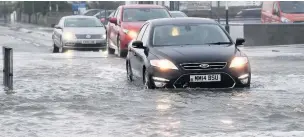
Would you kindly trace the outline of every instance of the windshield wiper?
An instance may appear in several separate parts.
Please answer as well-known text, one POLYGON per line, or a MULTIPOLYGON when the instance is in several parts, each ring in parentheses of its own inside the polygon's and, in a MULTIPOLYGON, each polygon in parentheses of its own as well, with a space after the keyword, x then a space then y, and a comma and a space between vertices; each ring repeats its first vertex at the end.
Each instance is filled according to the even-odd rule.
POLYGON ((206 44, 215 45, 228 44, 232 44, 232 42, 215 42, 213 43, 204 43, 206 44))

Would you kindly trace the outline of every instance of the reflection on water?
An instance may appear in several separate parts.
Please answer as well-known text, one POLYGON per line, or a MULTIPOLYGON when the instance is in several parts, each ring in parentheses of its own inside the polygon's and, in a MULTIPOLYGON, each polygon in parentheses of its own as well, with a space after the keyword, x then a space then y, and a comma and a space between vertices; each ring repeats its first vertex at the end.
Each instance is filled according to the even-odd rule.
POLYGON ((172 107, 172 103, 171 96, 159 95, 156 101, 156 109, 158 113, 156 114, 159 116, 153 123, 157 124, 158 129, 157 127, 156 133, 162 136, 166 136, 168 137, 175 136, 179 136, 180 129, 181 125, 181 121, 177 118, 175 116, 175 111, 172 107))

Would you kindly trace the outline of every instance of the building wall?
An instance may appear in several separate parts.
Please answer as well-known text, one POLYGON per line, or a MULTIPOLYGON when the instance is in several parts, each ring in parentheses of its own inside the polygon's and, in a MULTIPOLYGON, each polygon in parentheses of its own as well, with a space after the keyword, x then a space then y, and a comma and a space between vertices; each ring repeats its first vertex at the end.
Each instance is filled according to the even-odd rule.
MULTIPOLYGON (((228 2, 228 6, 259 6, 261 3, 261 1, 227 1, 228 2)), ((212 1, 211 3, 212 7, 217 7, 218 5, 218 1, 212 1)), ((220 2, 220 7, 222 7, 226 5, 226 1, 221 1, 220 2)))
POLYGON ((167 6, 169 7, 170 3, 170 1, 126 1, 125 3, 126 5, 131 4, 141 4, 139 3, 148 4, 153 4, 167 6))

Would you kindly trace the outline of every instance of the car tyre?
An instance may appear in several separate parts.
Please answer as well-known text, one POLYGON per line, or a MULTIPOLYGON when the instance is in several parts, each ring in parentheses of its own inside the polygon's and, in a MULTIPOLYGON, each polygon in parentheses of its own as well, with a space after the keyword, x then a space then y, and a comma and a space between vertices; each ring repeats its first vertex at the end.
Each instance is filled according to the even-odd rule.
POLYGON ((152 81, 151 76, 147 71, 146 69, 144 72, 144 73, 143 77, 144 75, 143 82, 145 89, 155 89, 155 87, 153 83, 153 79, 152 81))
POLYGON ((118 56, 122 58, 126 57, 127 56, 127 52, 123 50, 121 50, 121 44, 119 38, 118 38, 117 42, 118 48, 117 46, 118 52, 118 56))
POLYGON ((134 81, 133 80, 133 76, 130 63, 131 62, 127 61, 126 66, 127 76, 127 80, 130 82, 134 81))
POLYGON ((55 44, 54 42, 53 47, 53 53, 58 53, 59 51, 59 49, 55 44))

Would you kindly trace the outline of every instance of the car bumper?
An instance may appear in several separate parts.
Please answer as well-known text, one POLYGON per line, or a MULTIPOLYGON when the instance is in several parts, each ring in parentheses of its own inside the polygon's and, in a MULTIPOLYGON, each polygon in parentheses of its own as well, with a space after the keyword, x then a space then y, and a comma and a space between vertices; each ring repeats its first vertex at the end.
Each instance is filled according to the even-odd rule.
POLYGON ((67 41, 67 40, 63 42, 63 48, 68 49, 105 49, 107 45, 106 44, 106 40, 102 39, 94 39, 86 40, 88 39, 83 40, 79 39, 77 40, 73 40, 67 41), (83 42, 86 41, 87 41, 87 43, 83 42))
POLYGON ((250 81, 251 74, 249 65, 246 65, 246 66, 240 69, 233 68, 229 68, 209 70, 201 70, 197 71, 191 70, 184 70, 180 68, 178 69, 180 70, 174 70, 162 71, 158 68, 156 67, 152 67, 148 68, 148 73, 150 73, 151 77, 152 80, 155 86, 155 87, 162 88, 234 88, 235 86, 248 84, 250 81), (190 75, 204 75, 208 74, 220 74, 221 76, 221 81, 215 82, 190 82, 190 75))

